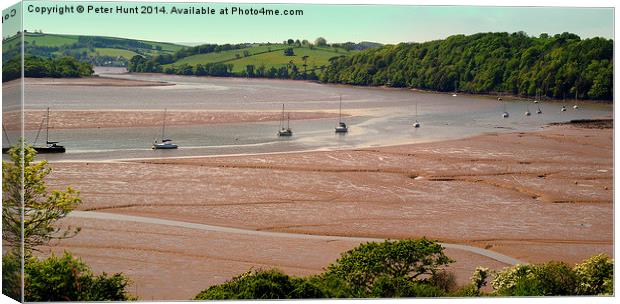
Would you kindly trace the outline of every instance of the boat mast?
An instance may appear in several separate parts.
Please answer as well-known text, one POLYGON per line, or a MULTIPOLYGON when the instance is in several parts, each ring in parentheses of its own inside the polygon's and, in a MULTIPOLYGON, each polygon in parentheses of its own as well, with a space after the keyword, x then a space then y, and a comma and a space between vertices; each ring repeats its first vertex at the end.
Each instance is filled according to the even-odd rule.
POLYGON ((163 124, 162 129, 162 143, 165 139, 165 127, 166 115, 167 109, 165 109, 164 112, 163 124))
POLYGON ((287 113, 287 130, 290 130, 290 113, 287 113))
POLYGON ((281 130, 285 127, 283 125, 284 115, 284 103, 282 106, 282 111, 280 121, 280 128, 281 130))
POLYGON ((341 95, 340 96, 339 112, 339 121, 341 124, 342 120, 341 117, 342 101, 341 95))
POLYGON ((8 145, 11 146, 11 142, 6 130, 4 126, 4 124, 2 124, 2 128, 4 135, 6 138, 8 145))
POLYGON ((46 144, 50 143, 49 142, 49 121, 50 113, 50 109, 51 108, 47 107, 47 111, 46 126, 46 144))

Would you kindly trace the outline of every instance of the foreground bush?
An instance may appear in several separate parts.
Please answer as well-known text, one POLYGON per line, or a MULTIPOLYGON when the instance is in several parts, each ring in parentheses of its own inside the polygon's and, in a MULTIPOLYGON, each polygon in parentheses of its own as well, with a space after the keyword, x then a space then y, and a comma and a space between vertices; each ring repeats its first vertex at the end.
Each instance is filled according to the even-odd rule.
POLYGON ((21 262, 18 256, 11 252, 8 253, 2 256, 2 294, 3 294, 17 301, 21 301, 21 262))
POLYGON ((210 287, 197 295, 195 300, 220 299, 287 299, 320 298, 423 297, 442 296, 455 286, 453 275, 442 270, 443 266, 452 262, 443 252, 443 247, 435 241, 421 239, 417 240, 387 241, 380 243, 366 243, 346 252, 322 274, 305 278, 290 277, 277 270, 251 271, 234 278, 228 282, 210 287))
POLYGON ((590 258, 572 268, 564 262, 550 262, 542 264, 524 265, 516 265, 499 272, 491 283, 494 289, 493 294, 505 296, 559 296, 582 295, 609 295, 613 293, 613 260, 602 254, 590 258))
POLYGON ((240 299, 290 299, 313 298, 325 298, 326 294, 318 287, 309 281, 301 278, 291 277, 275 269, 263 271, 250 271, 238 276, 223 284, 213 286, 199 293, 194 300, 240 299))
POLYGON ((431 280, 443 267, 453 261, 443 253, 443 247, 437 242, 425 239, 416 240, 386 241, 381 243, 371 242, 359 246, 342 254, 336 262, 328 266, 326 274, 342 279, 348 286, 354 297, 366 297, 372 294, 376 294, 376 284, 384 284, 388 283, 394 287, 407 286, 411 287, 408 283, 424 284, 429 285, 431 280))
POLYGON ((126 290, 129 284, 129 280, 121 274, 116 274, 109 276, 105 273, 95 276, 88 265, 78 258, 74 258, 71 254, 65 253, 62 257, 52 256, 43 260, 32 257, 27 259, 25 265, 25 300, 29 302, 52 301, 123 301, 135 299, 126 290))

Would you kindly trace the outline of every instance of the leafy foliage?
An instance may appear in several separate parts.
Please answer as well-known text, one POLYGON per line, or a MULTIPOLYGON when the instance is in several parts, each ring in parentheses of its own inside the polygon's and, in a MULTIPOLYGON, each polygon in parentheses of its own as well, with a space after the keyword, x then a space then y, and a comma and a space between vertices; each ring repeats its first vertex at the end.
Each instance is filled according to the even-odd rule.
POLYGON ((194 300, 242 299, 290 299, 313 298, 323 298, 327 296, 321 289, 311 282, 300 278, 290 277, 275 269, 263 271, 249 271, 241 275, 234 278, 230 281, 220 285, 213 286, 199 293, 194 300))
POLYGON ((613 293, 613 262, 605 255, 596 255, 577 265, 573 268, 562 262, 549 262, 544 264, 528 265, 517 265, 499 272, 491 283, 494 290, 494 294, 506 296, 537 296, 580 295, 608 295, 613 293))
POLYGON ((343 254, 338 260, 327 268, 327 274, 336 276, 347 282, 355 294, 361 296, 371 293, 379 278, 393 280, 417 281, 425 282, 445 265, 454 262, 443 253, 443 247, 435 241, 424 239, 416 240, 388 241, 380 243, 372 242, 363 244, 343 254))
MULTIPOLYGON (((42 78, 46 77, 55 78, 75 78, 85 76, 91 76, 94 72, 92 66, 87 63, 81 62, 76 59, 71 57, 51 58, 44 58, 32 56, 28 56, 24 58, 24 76, 27 77, 42 78)), ((3 82, 13 80, 21 77, 21 57, 16 57, 6 62, 3 66, 3 82)))
POLYGON ((380 297, 433 297, 445 295, 447 290, 454 286, 454 277, 450 274, 440 271, 440 267, 452 261, 443 254, 443 248, 437 243, 426 239, 416 240, 388 241, 380 243, 367 243, 345 253, 322 274, 304 278, 290 277, 277 270, 251 271, 234 278, 230 281, 223 284, 212 286, 198 294, 195 299, 199 300, 216 299, 287 299, 310 298, 357 298, 380 297))
POLYGON ((321 77, 321 81, 357 85, 385 85, 395 87, 408 87, 440 91, 453 91, 457 88, 462 91, 474 93, 507 92, 515 95, 532 96, 539 94, 546 97, 559 98, 577 96, 581 98, 611 100, 613 92, 613 41, 601 38, 581 39, 576 34, 565 33, 552 36, 544 34, 539 37, 530 37, 521 31, 516 33, 482 33, 466 36, 457 34, 446 39, 420 43, 404 43, 365 50, 351 56, 334 58, 321 77))
POLYGON ((2 239, 10 244, 17 244, 23 241, 26 255, 37 246, 43 245, 54 239, 62 239, 75 235, 80 229, 55 227, 55 223, 77 207, 81 202, 77 191, 69 187, 64 191, 55 190, 48 192, 44 179, 51 171, 45 160, 34 163, 36 151, 30 146, 21 143, 7 151, 12 162, 3 162, 2 170, 3 178, 3 188, 2 205, 3 209, 2 226, 2 239), (21 227, 22 213, 24 221, 23 240, 21 227), (23 165, 20 157, 23 151, 23 165), (23 194, 22 191, 22 171, 23 173, 23 194), (22 207, 22 193, 23 195, 23 210, 22 207))
POLYGON ((4 255, 2 257, 2 294, 3 294, 17 301, 21 301, 21 260, 18 255, 13 251, 9 251, 4 255))
POLYGON ((577 282, 576 293, 582 295, 609 295, 613 294, 613 272, 614 268, 613 261, 609 257, 604 254, 600 254, 592 257, 575 266, 574 270, 577 277, 577 282))
POLYGON ((25 264, 25 300, 29 302, 54 301, 125 301, 135 299, 127 293, 126 289, 130 282, 126 277, 119 273, 109 276, 105 273, 98 275, 94 275, 87 264, 65 252, 62 257, 52 256, 46 259, 40 260, 34 257, 28 258, 25 264))

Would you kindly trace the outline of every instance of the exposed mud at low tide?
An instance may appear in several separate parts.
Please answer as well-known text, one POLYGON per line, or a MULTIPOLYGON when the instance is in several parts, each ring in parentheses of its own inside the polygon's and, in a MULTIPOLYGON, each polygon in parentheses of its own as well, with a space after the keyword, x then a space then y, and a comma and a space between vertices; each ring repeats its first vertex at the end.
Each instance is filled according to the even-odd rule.
MULTIPOLYGON (((265 231, 324 235, 387 238, 427 237, 449 243, 460 243, 488 249, 528 262, 541 262, 553 259, 574 263, 599 252, 613 253, 613 130, 557 126, 542 131, 483 135, 465 139, 411 145, 352 150, 218 157, 180 158, 118 162, 74 162, 52 163, 54 170, 49 181, 51 190, 69 185, 81 191, 84 203, 79 209, 265 231)), ((355 246, 355 242, 321 242, 314 240, 293 240, 243 236, 139 223, 121 223, 114 221, 70 218, 65 222, 83 227, 83 232, 75 238, 60 242, 53 250, 69 249, 100 271, 127 273, 135 282, 136 293, 146 299, 187 299, 212 284, 220 283, 251 268, 279 267, 289 274, 304 275, 320 272, 342 252, 355 246), (170 286, 170 281, 185 282, 184 287, 170 286)), ((498 269, 507 265, 460 249, 448 249, 447 254, 458 262, 452 268, 461 284, 466 282, 477 265, 498 269)))

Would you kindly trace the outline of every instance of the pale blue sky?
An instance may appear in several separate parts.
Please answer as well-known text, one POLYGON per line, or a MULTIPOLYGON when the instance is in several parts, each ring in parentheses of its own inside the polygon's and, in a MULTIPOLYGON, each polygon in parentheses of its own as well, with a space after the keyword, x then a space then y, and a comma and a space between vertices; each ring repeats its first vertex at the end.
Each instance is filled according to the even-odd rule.
MULTIPOLYGON (((199 43, 280 42, 288 38, 313 40, 321 35, 330 42, 361 41, 373 41, 382 43, 419 42, 443 38, 456 34, 471 34, 481 32, 507 32, 524 31, 530 35, 538 35, 543 32, 553 34, 564 32, 573 32, 584 38, 598 36, 613 38, 613 8, 492 7, 452 6, 359 5, 245 4, 216 4, 200 3, 184 4, 174 3, 165 5, 161 3, 151 3, 152 5, 165 6, 168 12, 173 5, 178 7, 201 6, 218 9, 235 6, 246 8, 304 9, 304 16, 233 16, 211 15, 205 16, 151 15, 89 14, 42 15, 28 12, 28 5, 47 6, 70 4, 75 6, 88 3, 73 2, 67 3, 56 1, 52 2, 26 1, 24 5, 24 27, 28 30, 41 30, 50 33, 111 36, 170 42, 199 43)), ((94 3, 94 5, 114 8, 117 4, 130 7, 141 4, 122 2, 94 3)))

